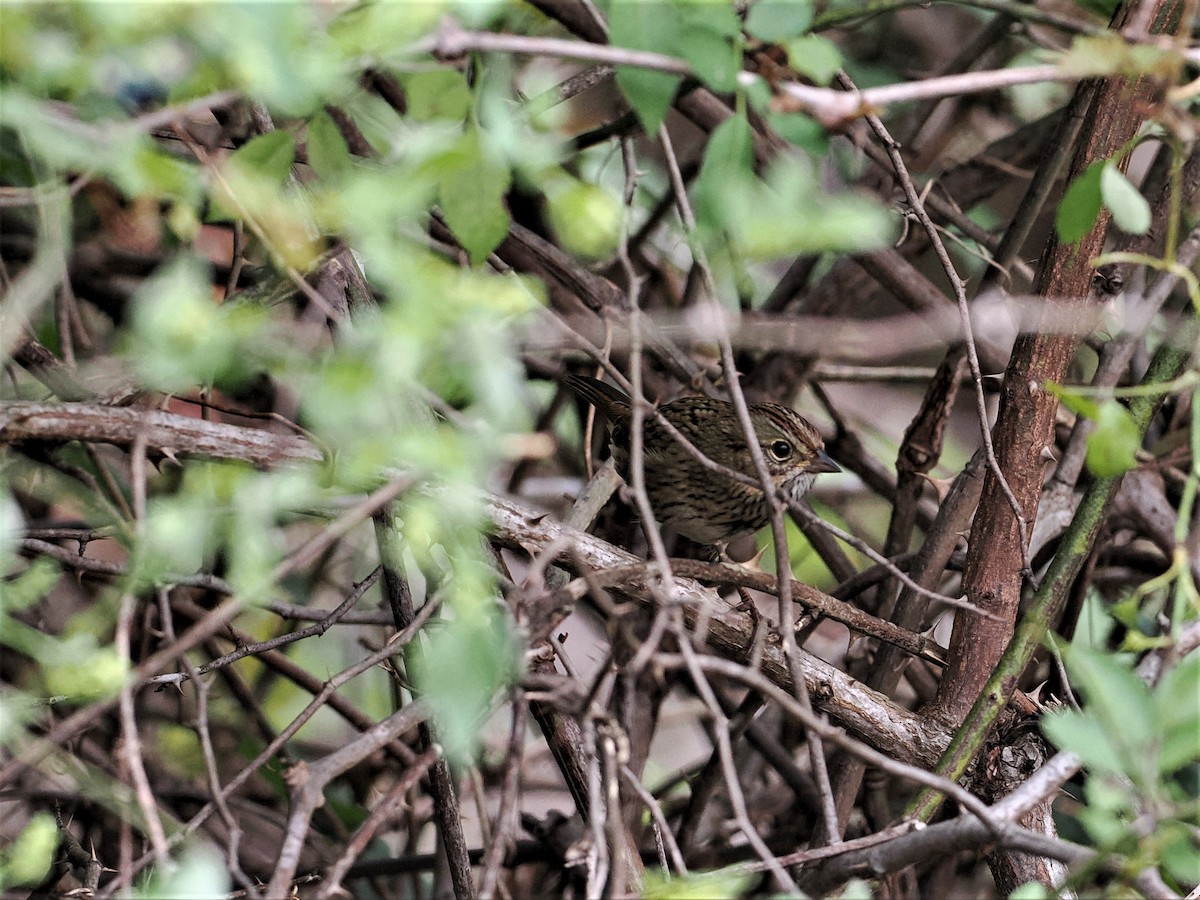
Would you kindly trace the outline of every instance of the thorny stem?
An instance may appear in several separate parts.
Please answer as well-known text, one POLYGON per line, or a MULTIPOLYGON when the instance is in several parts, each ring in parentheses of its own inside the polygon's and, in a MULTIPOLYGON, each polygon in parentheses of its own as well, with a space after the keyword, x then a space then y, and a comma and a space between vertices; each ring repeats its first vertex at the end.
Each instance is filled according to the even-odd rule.
MULTIPOLYGON (((755 432, 740 382, 728 333, 721 331, 719 338, 722 365, 731 399, 759 479, 759 484, 770 507, 772 536, 775 551, 778 586, 778 622, 785 658, 788 664, 797 698, 802 707, 811 712, 812 706, 807 684, 800 672, 799 653, 794 630, 795 614, 791 588, 791 572, 783 510, 755 432)), ((685 229, 692 239, 694 257, 704 277, 708 302, 719 310, 714 282, 702 248, 696 238, 696 223, 670 137, 664 124, 659 133, 671 181, 685 229)), ((812 769, 817 782, 822 803, 822 815, 827 825, 836 826, 837 816, 821 738, 813 729, 806 729, 812 769)), ((827 831, 831 835, 839 834, 835 826, 827 831)))
MULTIPOLYGON (((900 102, 980 93, 1018 85, 1052 82, 1076 83, 1089 75, 1084 72, 1053 63, 942 76, 866 89, 851 94, 794 82, 779 82, 774 86, 794 111, 805 111, 824 124, 837 124, 857 117, 867 110, 876 110, 900 102)), ((595 63, 631 66, 683 76, 693 74, 691 66, 683 59, 665 54, 560 38, 542 38, 465 31, 451 20, 446 20, 439 32, 407 48, 407 52, 414 55, 433 53, 452 59, 473 52, 495 52, 549 56, 595 63)), ((763 79, 759 74, 743 71, 736 77, 743 88, 761 84, 763 79)), ((1200 61, 1200 48, 1185 48, 1177 51, 1179 57, 1188 62, 1200 61)))
POLYGON ((734 814, 747 840, 766 864, 782 890, 794 894, 798 893, 798 887, 784 868, 780 866, 750 820, 733 757, 728 724, 694 649, 688 641, 680 641, 680 650, 687 670, 699 694, 707 707, 712 718, 712 733, 734 814))
POLYGON ((628 252, 629 212, 637 177, 636 162, 633 156, 631 140, 622 140, 622 157, 625 169, 625 202, 618 253, 628 282, 628 294, 630 341, 630 362, 631 412, 630 484, 653 556, 660 566, 661 579, 668 597, 672 594, 673 581, 668 557, 645 486, 644 459, 644 397, 642 385, 642 348, 639 300, 642 279, 637 273, 628 252))
MULTIPOLYGON (((891 160, 907 200, 925 231, 953 290, 960 314, 964 342, 974 385, 981 434, 988 465, 1010 505, 1018 525, 1024 577, 1032 576, 1032 562, 1029 555, 1028 524, 1021 507, 1006 479, 996 458, 989 425, 982 375, 964 283, 959 276, 937 229, 929 216, 909 174, 898 145, 878 116, 866 113, 865 118, 882 142, 891 160)), ((857 87, 845 73, 839 73, 838 80, 848 91, 856 91, 857 87)))

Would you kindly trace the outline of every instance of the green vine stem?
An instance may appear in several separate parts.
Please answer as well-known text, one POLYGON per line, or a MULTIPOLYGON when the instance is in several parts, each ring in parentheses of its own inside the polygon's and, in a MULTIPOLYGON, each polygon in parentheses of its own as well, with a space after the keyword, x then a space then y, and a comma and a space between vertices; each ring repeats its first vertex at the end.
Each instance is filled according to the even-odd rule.
MULTIPOLYGON (((1060 612, 1070 587, 1088 555, 1110 504, 1120 485, 1122 476, 1096 478, 1086 491, 1058 550, 1036 592, 1029 610, 994 671, 937 766, 936 772, 957 781, 963 776, 1016 688, 1019 678, 1060 612)), ((1146 385, 1168 382, 1178 377, 1186 366, 1199 331, 1194 318, 1185 319, 1186 339, 1164 343, 1157 351, 1143 380, 1146 385)), ((1130 400, 1129 410, 1141 434, 1145 431, 1163 399, 1158 396, 1137 396, 1130 400)), ((908 816, 927 822, 931 820, 944 799, 942 794, 927 788, 910 805, 908 816)))

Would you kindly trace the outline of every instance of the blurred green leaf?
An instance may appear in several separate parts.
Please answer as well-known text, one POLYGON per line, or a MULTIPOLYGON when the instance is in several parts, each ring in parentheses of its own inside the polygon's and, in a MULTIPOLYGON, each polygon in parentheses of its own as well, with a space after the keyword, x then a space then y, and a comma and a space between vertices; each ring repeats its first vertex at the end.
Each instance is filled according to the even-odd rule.
POLYGON ((820 124, 810 117, 801 113, 785 113, 769 112, 767 118, 772 128, 784 138, 798 147, 806 151, 813 157, 826 157, 830 149, 829 133, 820 124))
POLYGON ((1126 407, 1117 400, 1107 399, 1100 404, 1096 420, 1096 428, 1088 438, 1086 460, 1089 470, 1098 477, 1112 477, 1137 467, 1135 455, 1141 444, 1141 435, 1136 423, 1126 407))
POLYGON ((330 182, 339 182, 351 171, 353 163, 347 144, 330 115, 324 110, 320 110, 309 122, 305 142, 308 164, 321 179, 330 182))
POLYGON ((1048 381, 1044 388, 1057 397, 1062 404, 1072 411, 1095 422, 1096 427, 1088 439, 1086 460, 1090 471, 1100 477, 1111 477, 1130 470, 1136 466, 1136 451, 1141 447, 1141 434, 1128 409, 1117 400, 1110 398, 1098 403, 1090 398, 1048 381))
POLYGON ((58 830, 54 819, 49 813, 36 813, 7 848, 0 852, 0 889, 36 884, 42 881, 50 871, 59 842, 58 830))
POLYGON ((67 637, 48 640, 42 647, 39 657, 46 689, 50 695, 61 694, 78 702, 111 697, 119 691, 129 671, 129 662, 111 645, 100 646, 94 634, 76 634, 67 637))
POLYGON ((218 544, 217 526, 221 512, 210 497, 198 495, 192 485, 199 475, 190 470, 185 475, 185 491, 179 495, 153 498, 148 505, 142 540, 138 543, 131 570, 135 585, 147 587, 160 583, 173 575, 189 575, 203 569, 218 544))
POLYGON ((693 872, 681 877, 664 878, 659 871, 647 868, 642 896, 646 900, 701 900, 714 897, 733 898, 743 896, 756 880, 754 874, 732 869, 721 869, 705 872, 693 872))
POLYGON ((272 185, 281 186, 287 182, 291 173, 291 168, 295 160, 295 140, 291 132, 284 130, 275 130, 252 138, 230 155, 226 163, 227 168, 239 170, 249 175, 254 175, 272 185))
POLYGON ((173 775, 185 779, 204 778, 206 772, 203 751, 196 732, 192 729, 180 724, 164 722, 153 733, 153 749, 173 775))
POLYGON ((281 3, 242 2, 225 5, 220 16, 203 16, 193 34, 206 50, 222 61, 224 67, 234 78, 235 84, 285 115, 304 116, 318 108, 322 97, 334 96, 347 90, 352 84, 350 73, 336 46, 317 22, 318 10, 304 5, 281 3))
POLYGON ((1125 767, 1125 762, 1114 747, 1104 726, 1095 716, 1066 709, 1057 709, 1046 713, 1042 720, 1042 728, 1047 737, 1060 749, 1072 751, 1079 755, 1085 765, 1097 772, 1110 773, 1121 773, 1125 767))
MULTIPOLYGON (((59 563, 44 557, 38 557, 30 563, 21 574, 4 580, 4 590, 0 594, 0 622, 4 613, 18 612, 42 600, 50 591, 61 576, 59 563)), ((0 557, 0 576, 4 576, 9 568, 0 557)))
POLYGON ((1125 52, 1125 40, 1119 35, 1112 32, 1098 35, 1079 35, 1073 40, 1070 48, 1062 57, 1059 63, 1061 68, 1080 77, 1089 77, 1108 74, 1116 71, 1125 52))
POLYGON ((1170 49, 1147 44, 1143 45, 1128 42, 1118 33, 1110 31, 1099 34, 1077 35, 1068 51, 1061 57, 1059 65, 1066 73, 1079 78, 1093 77, 1118 73, 1133 78, 1144 76, 1156 76, 1166 78, 1173 78, 1180 60, 1170 49))
POLYGON ((69 117, 52 104, 34 98, 17 88, 0 86, 0 107, 4 112, 4 123, 17 131, 23 139, 28 150, 40 163, 60 173, 85 171, 107 176, 127 195, 136 196, 149 190, 141 162, 147 158, 144 154, 156 155, 158 151, 150 147, 148 139, 133 127, 117 124, 102 129, 69 117))
POLYGON ((328 24, 328 32, 346 58, 385 56, 423 36, 437 25, 444 15, 452 11, 452 5, 446 0, 422 0, 422 2, 399 2, 359 4, 346 8, 328 24))
POLYGON ((670 108, 682 77, 666 73, 630 67, 618 67, 616 75, 617 84, 633 108, 645 132, 656 134, 670 108))
POLYGON ((1127 852, 1133 851, 1134 846, 1129 830, 1128 824, 1135 799, 1135 794, 1129 782, 1121 777, 1107 772, 1091 772, 1088 777, 1085 790, 1086 805, 1077 811, 1078 818, 1095 845, 1111 848, 1122 848, 1127 852))
POLYGON ((1129 667, 1109 653, 1074 644, 1063 651, 1073 687, 1086 697, 1085 710, 1056 712, 1043 720, 1046 734, 1060 746, 1078 753, 1095 771, 1124 775, 1143 788, 1156 774, 1157 725, 1151 698, 1146 686, 1129 667))
POLYGON ((512 178, 509 169, 490 160, 482 150, 479 132, 470 129, 464 136, 455 155, 458 166, 442 178, 439 187, 439 197, 446 223, 469 254, 473 264, 481 264, 507 235, 510 219, 505 199, 512 178))
POLYGON ((693 190, 693 202, 699 223, 717 231, 722 229, 727 207, 727 197, 730 192, 753 190, 753 149, 751 132, 745 117, 736 115, 727 119, 714 129, 706 146, 703 164, 693 190))
POLYGON ((424 651, 418 684, 421 692, 434 707, 439 736, 451 760, 460 763, 472 759, 478 750, 479 730, 490 709, 493 696, 518 676, 521 669, 520 648, 503 619, 493 614, 480 620, 466 619, 452 621, 433 633, 424 651))
POLYGON ((1046 382, 1045 389, 1058 398, 1061 403, 1071 411, 1094 421, 1098 419, 1100 414, 1100 406, 1096 401, 1054 382, 1046 382))
POLYGON ((179 256, 146 281, 135 293, 127 356, 145 383, 166 391, 183 391, 204 383, 235 388, 253 378, 272 350, 264 311, 246 303, 216 304, 202 264, 192 257, 179 256))
POLYGON ((1197 846, 1194 818, 1191 822, 1171 821, 1160 822, 1151 840, 1157 851, 1156 856, 1162 860, 1163 865, 1172 878, 1179 883, 1195 885, 1200 883, 1200 851, 1197 846))
MULTIPOLYGON (((656 52, 685 59, 697 77, 714 90, 725 92, 736 89, 736 77, 741 68, 740 49, 735 40, 741 28, 730 4, 681 0, 623 0, 611 6, 609 22, 610 43, 634 49, 656 52)), ((663 120, 681 80, 681 76, 629 66, 617 66, 617 82, 648 133, 654 134, 663 120)))
POLYGON ((785 44, 790 65, 818 85, 828 85, 843 64, 842 55, 836 44, 824 36, 818 35, 805 35, 787 40, 785 44))
POLYGON ((1106 161, 1098 161, 1091 164, 1084 173, 1071 182, 1058 206, 1055 223, 1060 240, 1066 243, 1077 243, 1090 231, 1097 221, 1102 205, 1101 180, 1106 161))
POLYGON ((1009 900, 1054 900, 1059 895, 1047 886, 1037 882, 1029 882, 1020 886, 1009 894, 1009 900))
POLYGON ((677 42, 667 52, 680 56, 688 61, 697 77, 715 91, 727 92, 736 89, 736 77, 741 68, 741 50, 733 39, 739 35, 740 26, 732 5, 723 3, 706 3, 685 2, 674 5, 674 11, 680 20, 677 42))
POLYGON ((1110 160, 1102 169, 1100 186, 1103 203, 1110 211, 1116 224, 1127 233, 1141 235, 1149 230, 1151 222, 1151 210, 1148 202, 1110 160))
POLYGON ((781 157, 772 162, 763 180, 753 174, 753 156, 749 127, 742 116, 731 117, 714 130, 694 192, 698 228, 714 257, 725 253, 730 243, 741 258, 763 260, 804 253, 815 253, 827 250, 864 250, 886 244, 895 228, 890 213, 877 202, 853 194, 829 195, 820 188, 809 161, 793 156, 781 157))
POLYGON ((1193 653, 1166 673, 1154 693, 1154 707, 1162 742, 1159 754, 1159 770, 1165 775, 1200 760, 1200 705, 1197 701, 1197 693, 1200 688, 1200 655, 1193 653))
POLYGON ((202 200, 203 190, 198 170, 194 165, 175 158, 154 148, 140 147, 134 158, 134 164, 141 177, 141 189, 136 193, 162 198, 173 198, 197 207, 202 200))
MULTIPOLYGON (((1044 81, 1011 86, 1005 90, 1011 102, 1014 111, 1022 121, 1032 121, 1063 107, 1068 102, 1072 89, 1068 84, 1044 81)), ((1045 63, 1045 56, 1040 48, 1031 48, 1025 51, 1017 53, 1009 58, 1005 68, 1021 68, 1045 63)))
POLYGON ((209 845, 197 842, 185 848, 175 861, 175 865, 154 870, 152 877, 130 894, 136 900, 160 900, 168 897, 192 900, 221 900, 228 895, 230 884, 228 869, 217 851, 209 845))
POLYGON ((623 210, 619 199, 597 186, 581 181, 563 173, 549 182, 546 189, 549 216, 556 235, 566 248, 589 259, 601 259, 613 252, 619 240, 623 210))
MULTIPOLYGON (((622 0, 610 8, 609 25, 609 41, 612 45, 670 54, 681 44, 683 24, 677 15, 677 3, 659 0, 622 0)), ((617 66, 616 81, 633 108, 647 133, 656 134, 671 104, 682 77, 677 75, 628 66, 617 66)))
MULTIPOLYGON (((6 489, 4 481, 0 481, 0 577, 7 575, 16 559, 15 550, 21 539, 24 527, 24 519, 19 506, 6 489)), ((6 608, 5 598, 0 598, 0 612, 6 608)), ((0 468, 0 474, 4 470, 0 468)))
POLYGON ((471 93, 462 73, 448 69, 440 68, 435 70, 410 73, 404 77, 405 94, 408 104, 408 114, 416 122, 429 122, 442 120, 463 121, 471 109, 471 93))
POLYGON ((747 33, 764 41, 775 43, 804 34, 811 23, 813 12, 811 3, 807 0, 759 0, 750 6, 745 21, 745 29, 747 33))
POLYGON ((858 252, 886 246, 897 228, 892 214, 877 201, 853 194, 828 195, 821 191, 811 170, 805 161, 794 157, 782 157, 771 164, 765 182, 752 183, 752 189, 731 192, 726 215, 739 250, 746 258, 763 260, 826 251, 858 252))

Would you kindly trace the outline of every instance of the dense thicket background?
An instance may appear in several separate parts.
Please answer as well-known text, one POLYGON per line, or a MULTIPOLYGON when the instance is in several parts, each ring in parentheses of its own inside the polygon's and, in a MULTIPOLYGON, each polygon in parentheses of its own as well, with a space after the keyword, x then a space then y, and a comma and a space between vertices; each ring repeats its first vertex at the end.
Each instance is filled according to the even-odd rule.
POLYGON ((1100 895, 1193 896, 1200 877, 1200 684, 1194 328, 1198 200, 1196 3, 1191 0, 898 2, 533 0, 527 3, 41 4, 0 9, 0 836, 0 888, 14 896, 287 896, 732 896, 775 892, 883 896, 1100 895), (842 470, 730 553, 740 568, 674 538, 648 544, 633 494, 605 464, 604 428, 563 384, 568 373, 603 373, 654 403, 692 394, 787 403, 815 421, 842 470))

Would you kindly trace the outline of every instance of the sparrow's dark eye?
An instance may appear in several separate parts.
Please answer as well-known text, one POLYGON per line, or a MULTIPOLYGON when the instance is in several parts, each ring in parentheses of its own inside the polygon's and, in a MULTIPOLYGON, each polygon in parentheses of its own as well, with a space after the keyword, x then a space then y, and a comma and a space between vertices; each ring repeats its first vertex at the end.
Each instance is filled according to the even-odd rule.
POLYGON ((788 459, 792 454, 793 450, 792 446, 789 442, 782 440, 777 440, 770 445, 769 449, 773 457, 780 461, 788 459))

